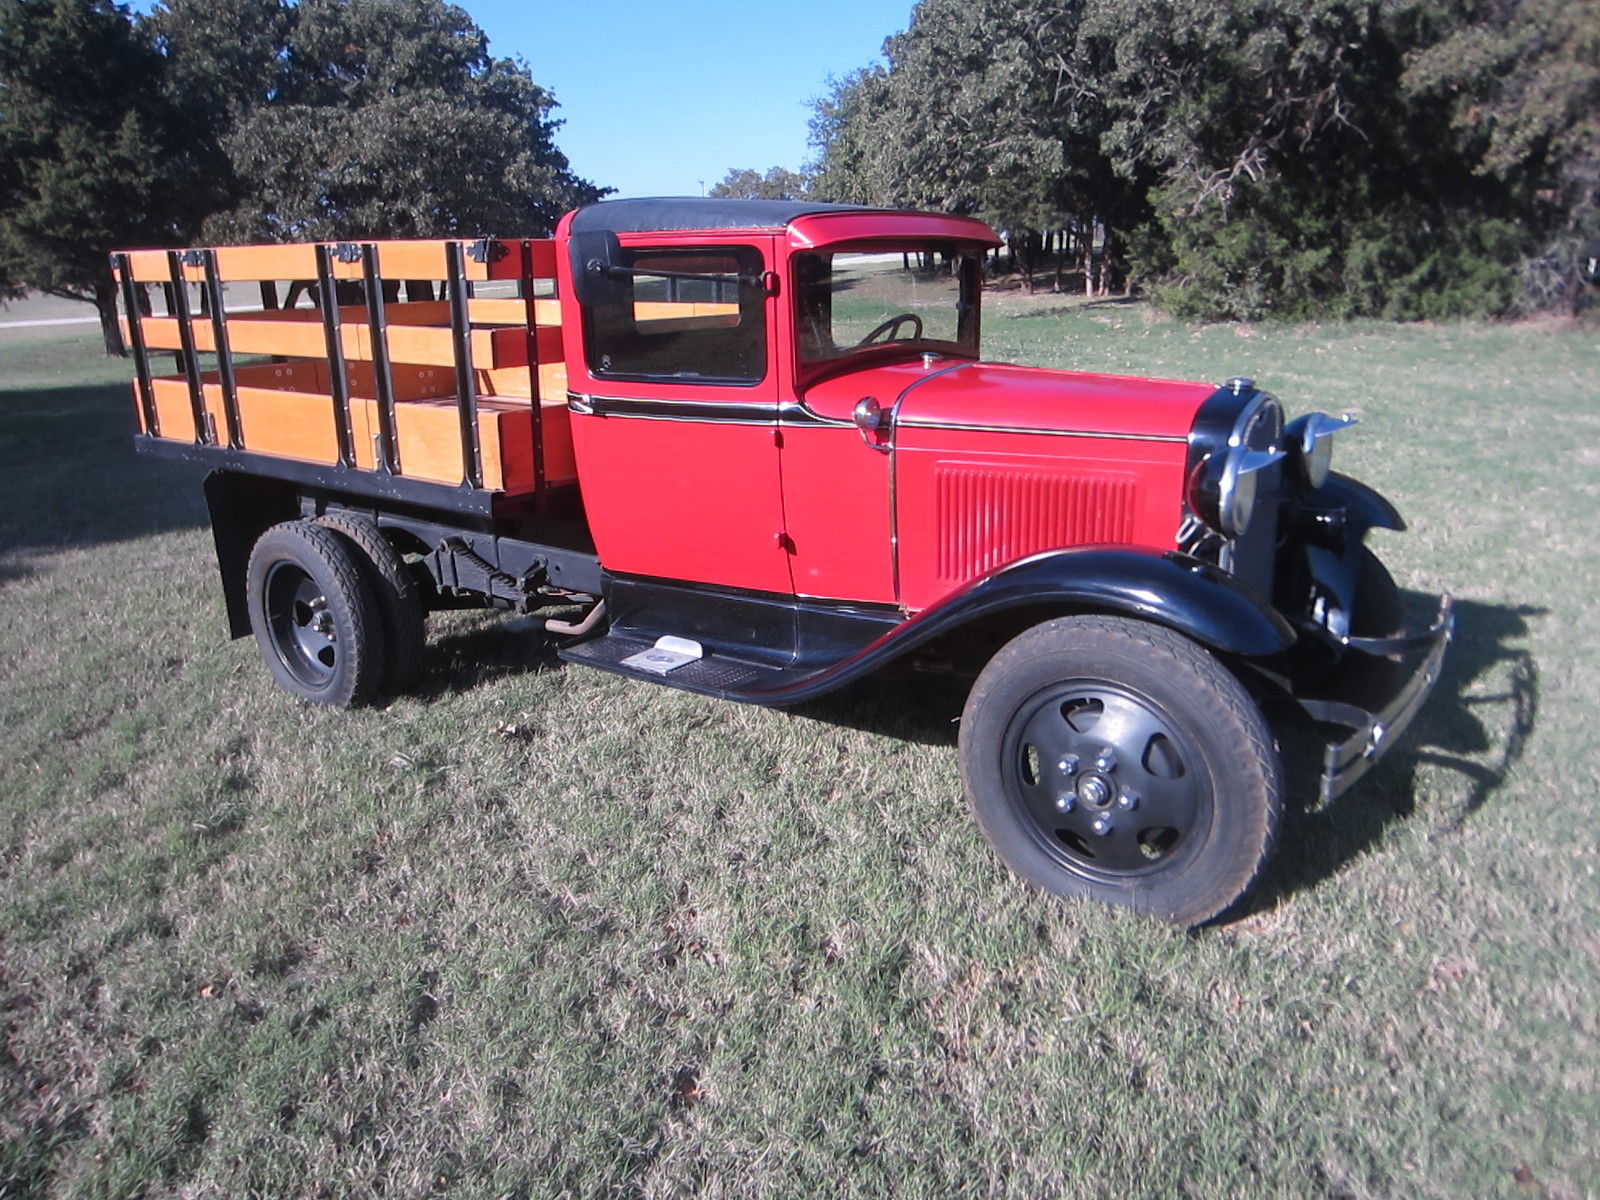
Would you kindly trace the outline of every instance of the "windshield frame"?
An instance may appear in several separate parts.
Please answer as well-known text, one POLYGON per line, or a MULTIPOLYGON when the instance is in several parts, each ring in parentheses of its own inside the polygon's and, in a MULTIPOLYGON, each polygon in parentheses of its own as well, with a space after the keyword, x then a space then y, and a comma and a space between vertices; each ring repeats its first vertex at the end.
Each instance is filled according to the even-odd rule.
MULTIPOLYGON (((946 238, 903 238, 834 243, 795 251, 788 262, 792 297, 789 307, 794 330, 793 357, 797 384, 803 388, 823 378, 872 366, 922 357, 930 354, 976 361, 979 355, 984 246, 946 238), (954 260, 952 272, 957 280, 957 326, 955 340, 932 337, 906 338, 864 345, 837 347, 837 353, 822 356, 808 356, 806 330, 817 321, 817 288, 826 287, 831 298, 834 257, 857 254, 921 255, 930 253, 941 256, 941 265, 954 260), (816 270, 806 262, 820 260, 827 262, 828 272, 807 282, 807 274, 816 270)), ((832 330, 830 301, 828 328, 832 330)))

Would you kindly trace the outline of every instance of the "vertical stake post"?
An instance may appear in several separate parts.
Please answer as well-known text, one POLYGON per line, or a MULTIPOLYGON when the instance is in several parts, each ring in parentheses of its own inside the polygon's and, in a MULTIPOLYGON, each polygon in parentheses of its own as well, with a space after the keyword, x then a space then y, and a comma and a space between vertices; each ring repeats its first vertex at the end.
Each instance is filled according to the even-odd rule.
POLYGON ((215 444, 215 438, 208 429, 203 390, 203 382, 196 354, 187 286, 183 276, 183 266, 180 251, 172 250, 167 254, 171 287, 169 300, 178 323, 181 365, 188 387, 195 431, 195 443, 202 445, 215 444))
POLYGON ((463 487, 482 488, 481 450, 478 437, 476 380, 472 354, 463 243, 453 239, 445 244, 450 311, 463 461, 463 487))
POLYGON ((386 308, 378 266, 378 251, 374 243, 362 243, 361 251, 375 385, 379 416, 377 470, 382 474, 400 474, 392 368, 387 342, 386 308))
POLYGON ((524 298, 528 368, 530 386, 532 454, 535 496, 540 498, 545 490, 545 463, 538 345, 537 306, 535 292, 533 243, 525 238, 521 243, 522 265, 521 286, 524 298))
POLYGON ((142 315, 130 263, 126 253, 112 256, 112 265, 120 286, 123 305, 127 315, 130 347, 134 358, 136 371, 136 386, 146 435, 160 437, 158 414, 155 403, 148 354, 141 325, 142 315))
POLYGON ((214 347, 218 362, 218 373, 222 394, 229 449, 244 450, 233 360, 229 342, 222 284, 218 274, 215 250, 204 250, 205 289, 213 333, 214 347))
POLYGON ((332 248, 326 244, 318 244, 315 249, 322 318, 330 375, 330 387, 339 466, 354 467, 354 457, 347 375, 337 288, 332 265, 332 248))

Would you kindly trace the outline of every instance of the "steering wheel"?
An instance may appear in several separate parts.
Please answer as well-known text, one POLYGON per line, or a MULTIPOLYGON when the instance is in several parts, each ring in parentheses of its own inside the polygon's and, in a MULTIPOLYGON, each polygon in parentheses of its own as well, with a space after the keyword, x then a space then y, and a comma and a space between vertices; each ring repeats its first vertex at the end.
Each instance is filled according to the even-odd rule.
POLYGON ((882 322, 856 343, 857 347, 869 346, 881 340, 885 342, 900 340, 893 335, 900 326, 908 323, 913 326, 912 340, 919 340, 923 334, 923 321, 918 314, 911 312, 904 312, 882 322))

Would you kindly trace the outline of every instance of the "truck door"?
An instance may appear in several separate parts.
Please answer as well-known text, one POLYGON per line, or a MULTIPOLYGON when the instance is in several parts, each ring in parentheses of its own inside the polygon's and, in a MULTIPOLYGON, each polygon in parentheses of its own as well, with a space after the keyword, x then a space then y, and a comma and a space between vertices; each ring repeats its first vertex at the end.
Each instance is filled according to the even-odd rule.
POLYGON ((779 468, 773 306, 766 279, 771 238, 729 238, 725 235, 675 235, 671 246, 624 238, 616 284, 604 302, 582 307, 582 355, 573 355, 569 333, 569 386, 572 433, 586 511, 602 565, 614 573, 780 593, 793 592, 784 532, 779 468))

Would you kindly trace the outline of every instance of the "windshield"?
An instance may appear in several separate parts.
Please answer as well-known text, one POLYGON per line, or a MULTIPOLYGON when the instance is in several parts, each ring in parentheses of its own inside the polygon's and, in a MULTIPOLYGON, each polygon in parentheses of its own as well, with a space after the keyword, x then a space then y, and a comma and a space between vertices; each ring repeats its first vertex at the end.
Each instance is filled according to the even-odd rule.
POLYGON ((794 257, 801 367, 832 363, 859 353, 872 353, 886 347, 977 356, 977 299, 981 267, 977 254, 956 251, 951 245, 922 244, 887 250, 802 253, 794 257))

